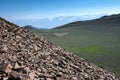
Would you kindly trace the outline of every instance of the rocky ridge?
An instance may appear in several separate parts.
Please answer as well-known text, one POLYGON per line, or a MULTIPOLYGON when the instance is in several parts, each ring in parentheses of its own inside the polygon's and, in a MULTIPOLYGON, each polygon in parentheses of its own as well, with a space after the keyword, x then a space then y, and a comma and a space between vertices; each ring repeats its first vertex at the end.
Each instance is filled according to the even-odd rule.
POLYGON ((85 60, 74 55, 64 50, 41 37, 36 36, 24 29, 14 24, 9 22, 2 18, 0 18, 0 80, 120 80, 120 79, 116 77, 114 73, 111 73, 98 67, 91 63, 86 62, 85 60))

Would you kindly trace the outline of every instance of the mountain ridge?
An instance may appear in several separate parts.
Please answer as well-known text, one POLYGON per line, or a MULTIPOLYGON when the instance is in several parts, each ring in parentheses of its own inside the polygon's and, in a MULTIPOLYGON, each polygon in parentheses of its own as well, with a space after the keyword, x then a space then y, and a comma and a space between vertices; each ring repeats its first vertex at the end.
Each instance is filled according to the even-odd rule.
POLYGON ((80 27, 78 26, 82 27, 93 26, 97 26, 95 25, 99 26, 106 25, 104 26, 108 25, 106 26, 111 25, 120 25, 120 14, 116 14, 112 15, 106 16, 99 17, 101 18, 91 20, 81 21, 77 21, 73 22, 60 26, 53 28, 54 29, 67 28, 68 28, 71 27, 69 28, 74 27, 80 27))

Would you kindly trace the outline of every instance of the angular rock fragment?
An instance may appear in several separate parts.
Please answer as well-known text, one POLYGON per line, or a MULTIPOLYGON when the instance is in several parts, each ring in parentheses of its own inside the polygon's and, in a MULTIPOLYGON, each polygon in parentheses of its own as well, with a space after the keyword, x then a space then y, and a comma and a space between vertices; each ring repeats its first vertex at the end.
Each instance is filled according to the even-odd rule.
POLYGON ((11 72, 12 66, 11 64, 2 62, 0 65, 0 71, 4 71, 3 72, 7 73, 11 72))
POLYGON ((10 74, 9 72, 8 80, 10 79, 11 80, 30 80, 29 76, 26 74, 20 74, 16 72, 11 72, 10 74))

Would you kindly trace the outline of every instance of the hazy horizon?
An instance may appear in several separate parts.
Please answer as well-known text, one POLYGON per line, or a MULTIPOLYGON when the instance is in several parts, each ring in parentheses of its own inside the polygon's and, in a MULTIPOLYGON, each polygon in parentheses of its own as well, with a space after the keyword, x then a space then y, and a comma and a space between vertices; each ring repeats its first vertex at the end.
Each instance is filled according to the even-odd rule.
POLYGON ((21 25, 19 26, 31 25, 35 27, 42 28, 51 28, 65 24, 71 22, 76 21, 80 21, 93 19, 98 18, 104 15, 109 15, 116 14, 120 13, 120 0, 1 0, 0 7, 0 12, 1 10, 0 17, 2 17, 15 23, 16 24, 21 25))

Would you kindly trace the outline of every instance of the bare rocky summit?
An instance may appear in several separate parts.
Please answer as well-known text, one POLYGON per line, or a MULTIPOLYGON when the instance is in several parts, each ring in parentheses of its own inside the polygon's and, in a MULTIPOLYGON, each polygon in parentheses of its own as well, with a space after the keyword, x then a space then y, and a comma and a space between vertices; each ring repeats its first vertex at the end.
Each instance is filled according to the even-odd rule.
POLYGON ((120 80, 120 79, 117 78, 114 73, 111 73, 98 67, 91 63, 86 62, 85 60, 74 55, 64 50, 48 41, 41 37, 38 37, 34 35, 26 30, 14 24, 9 22, 2 18, 0 18, 0 80, 120 80))

